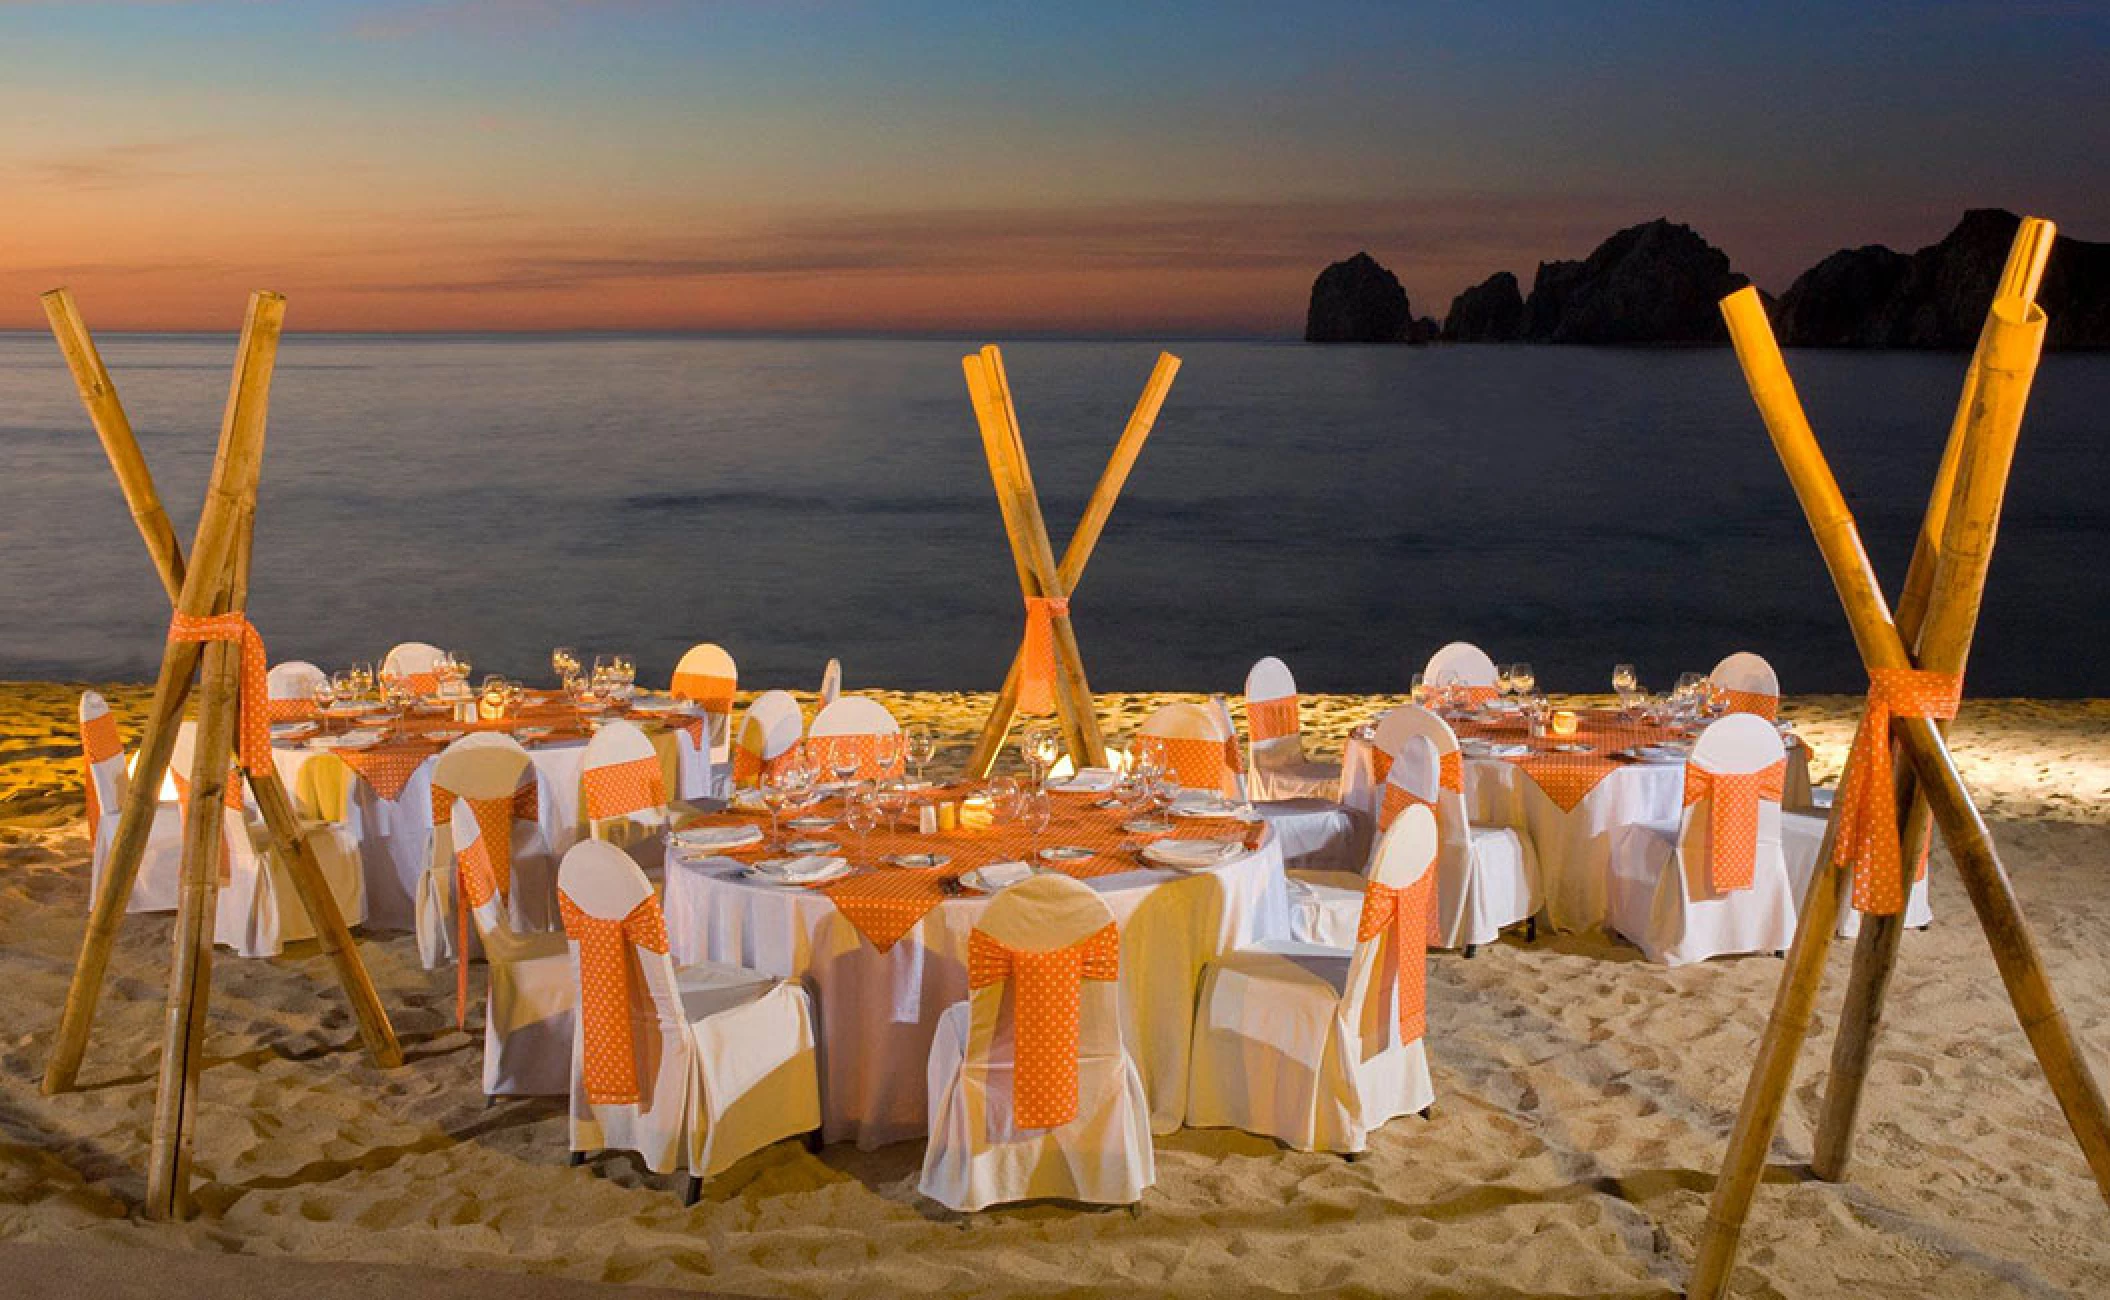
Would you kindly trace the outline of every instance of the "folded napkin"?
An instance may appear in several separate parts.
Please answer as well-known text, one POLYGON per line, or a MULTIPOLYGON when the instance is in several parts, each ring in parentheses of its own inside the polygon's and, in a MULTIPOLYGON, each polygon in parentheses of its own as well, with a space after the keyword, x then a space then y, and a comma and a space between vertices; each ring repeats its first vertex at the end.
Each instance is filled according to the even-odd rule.
POLYGON ((1117 774, 1111 768, 1097 767, 1087 767, 1077 771, 1071 779, 1053 784, 1050 788, 1059 792, 1080 793, 1102 793, 1112 789, 1118 780, 1117 774))
POLYGON ((1142 856, 1155 864, 1181 869, 1196 869, 1217 865, 1245 851, 1245 844, 1239 840, 1199 839, 1168 839, 1154 842, 1143 849, 1142 856))
POLYGON ((1012 860, 992 863, 963 874, 960 878, 962 883, 976 890, 992 893, 1021 882, 1033 876, 1035 872, 1029 865, 1021 861, 1012 860))
POLYGON ((754 864, 754 871, 774 881, 792 884, 806 884, 826 879, 840 873, 847 868, 846 860, 838 856, 805 855, 795 857, 767 859, 754 864))
POLYGON ((670 834, 670 840, 678 849, 699 852, 719 851, 756 843, 764 837, 761 828, 753 825, 729 825, 725 826, 705 826, 675 831, 670 834))

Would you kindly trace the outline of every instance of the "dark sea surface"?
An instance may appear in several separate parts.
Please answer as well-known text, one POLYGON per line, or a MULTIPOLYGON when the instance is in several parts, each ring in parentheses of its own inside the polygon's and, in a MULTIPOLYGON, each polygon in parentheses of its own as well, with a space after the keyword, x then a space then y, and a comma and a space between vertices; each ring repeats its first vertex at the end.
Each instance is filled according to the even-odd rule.
MULTIPOLYGON (((958 364, 968 341, 862 339, 293 336, 285 339, 273 392, 251 608, 275 659, 304 657, 334 668, 414 638, 469 652, 477 668, 545 679, 552 644, 637 654, 643 676, 660 682, 689 643, 721 640, 739 659, 743 685, 812 688, 830 654, 843 658, 848 687, 993 688, 1020 633, 1020 596, 958 364)), ((1166 344, 1186 363, 1072 606, 1095 687, 1237 691, 1256 656, 1283 655, 1307 691, 1397 691, 1441 641, 1474 639, 1500 660, 1529 659, 1550 690, 1604 690, 1611 664, 1631 660, 1656 688, 1737 648, 1766 654, 1791 692, 1861 690, 1865 683, 1819 557, 1728 350, 1611 350, 1540 347, 1355 348, 1260 342, 1166 344)), ((0 678, 149 678, 158 659, 167 605, 51 339, 0 332, 0 678)), ((2110 356, 2057 355, 2045 359, 2028 415, 1970 679, 1973 694, 2110 695, 2110 356)), ((1900 580, 1968 358, 1955 354, 1790 352, 1789 365, 1887 584, 1900 580)), ((1006 346, 1007 368, 1058 554, 1153 363, 1155 342, 1045 341, 1006 346)), ((233 348, 231 337, 106 335, 98 339, 181 534, 189 539, 214 446, 233 348)))

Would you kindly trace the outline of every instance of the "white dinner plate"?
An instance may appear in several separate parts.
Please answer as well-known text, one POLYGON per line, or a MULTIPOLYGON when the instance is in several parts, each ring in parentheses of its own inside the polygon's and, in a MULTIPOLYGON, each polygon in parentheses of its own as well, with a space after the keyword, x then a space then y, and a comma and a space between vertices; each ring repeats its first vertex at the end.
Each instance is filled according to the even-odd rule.
POLYGON ((1039 857, 1049 862, 1071 862, 1083 860, 1096 856, 1093 850, 1079 846, 1060 845, 1046 848, 1039 851, 1039 857))
POLYGON ((929 870, 946 866, 951 860, 949 855, 932 852, 922 852, 895 855, 885 860, 890 864, 904 869, 917 870, 929 870))

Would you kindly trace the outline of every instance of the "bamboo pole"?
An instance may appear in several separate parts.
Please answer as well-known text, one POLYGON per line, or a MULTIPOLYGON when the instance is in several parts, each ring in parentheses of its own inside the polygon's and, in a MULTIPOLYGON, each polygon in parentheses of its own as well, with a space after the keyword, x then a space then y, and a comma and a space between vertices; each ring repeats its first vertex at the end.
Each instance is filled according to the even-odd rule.
MULTIPOLYGON (((1182 361, 1170 353, 1160 353, 1149 379, 1092 494, 1057 570, 1064 593, 1075 593, 1105 525, 1161 409, 1182 361)), ((975 780, 989 775, 1014 721, 1024 662, 1023 648, 1015 656, 966 766, 966 775, 975 780)))
MULTIPOLYGON (((1827 1181, 1843 1181, 1850 1166, 1860 1105, 1905 924, 1901 913, 1864 917, 1834 1041, 1812 1159, 1812 1171, 1827 1181)), ((1975 420, 1986 409, 1978 397, 1993 325, 1990 314, 1973 354, 1901 594, 1896 619, 1900 633, 1920 666, 1961 675, 1968 659, 1969 629, 1960 642, 1948 644, 1927 634, 1930 602, 1954 497, 1960 492, 1958 474, 1975 420)), ((2028 216, 2020 224, 1996 288, 1995 300, 2034 301, 2055 236, 2053 223, 2028 216)), ((1922 860, 1932 840, 1932 813, 1909 764, 1897 764, 1896 805, 1903 810, 1902 860, 1908 867, 1922 860)), ((1973 610, 1983 592, 1982 565, 1976 590, 1968 594, 1973 610)), ((1903 881, 1906 898, 1912 884, 1903 881)))
POLYGON ((46 292, 40 300, 87 413, 110 462, 136 526, 154 562, 156 570, 172 603, 180 596, 185 570, 180 544, 162 504, 115 387, 69 290, 63 287, 46 292))
MULTIPOLYGON (((43 1083, 46 1095, 69 1090, 76 1080, 112 948, 152 824, 157 796, 192 682, 202 657, 199 643, 170 641, 166 644, 137 759, 76 966, 43 1083)), ((238 422, 236 397, 246 370, 275 349, 283 319, 284 298, 265 290, 252 293, 246 312, 230 397, 204 503, 176 604, 178 612, 195 617, 210 614, 219 598, 243 513, 253 501, 261 454, 262 422, 238 422)))
MULTIPOLYGON (((2104 1197, 2110 1201, 2110 1113, 2052 991, 1983 820, 1977 815, 1938 728, 1926 719, 1898 719, 1893 727, 1916 770, 1986 931, 2011 1000, 2104 1197)), ((1868 668, 1909 668, 1910 658, 1885 605, 1850 514, 1801 411, 1755 291, 1745 290, 1724 301, 1723 310, 1750 386, 1834 579, 1868 668)), ((1688 1295, 1709 1297, 1722 1294, 1800 1041, 1807 1028, 1807 1014, 1770 1021, 1706 1221, 1688 1295)), ((2005 370, 2032 369, 2043 339, 2044 317, 2023 304, 1995 304, 2004 338, 1988 348, 2005 370)), ((1792 990, 1785 980, 1776 1004, 1813 1002, 1823 965, 1817 960, 1789 972, 1811 987, 1792 990)), ((1993 400, 2019 404, 2028 391, 2026 381, 1993 400)), ((1992 528, 1980 522, 1954 525, 1989 540, 1992 528)), ((1806 917, 1796 945, 1820 942, 1806 917)), ((1821 862, 1819 877, 1829 876, 1832 868, 1821 862)))

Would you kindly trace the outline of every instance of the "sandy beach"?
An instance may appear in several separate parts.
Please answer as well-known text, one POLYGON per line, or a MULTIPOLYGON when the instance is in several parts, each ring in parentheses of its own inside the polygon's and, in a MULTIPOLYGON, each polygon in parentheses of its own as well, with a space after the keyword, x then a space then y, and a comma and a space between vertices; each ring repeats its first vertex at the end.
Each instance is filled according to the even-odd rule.
MULTIPOLYGON (((958 1219, 915 1194, 920 1143, 867 1152, 779 1143, 709 1184, 695 1209, 623 1155, 569 1168, 560 1103, 509 1100, 487 1110, 478 1083, 481 1038, 452 1028, 452 972, 420 970, 410 935, 367 936, 362 949, 410 1056, 404 1069, 378 1072, 358 1052, 348 1013, 311 944, 272 961, 217 957, 197 1151, 199 1217, 171 1226, 140 1219, 170 918, 127 918, 79 1091, 47 1100, 36 1088, 86 915, 87 861, 72 718, 79 686, 0 682, 0 1239, 138 1249, 143 1271, 161 1250, 465 1268, 762 1294, 1241 1294, 1664 1295, 1680 1288, 1781 963, 1762 956, 1664 970, 1605 937, 1510 939, 1469 961, 1451 952, 1431 958, 1429 1043, 1437 1093, 1434 1119, 1393 1122, 1361 1163, 1290 1152, 1240 1133, 1185 1131, 1158 1143, 1158 1181, 1139 1215, 1040 1204, 958 1219)), ((1818 1183, 1805 1170, 1849 949, 1836 946, 1815 1037, 1798 1076, 1734 1282, 1739 1295, 2110 1295, 2110 1221, 2009 1008, 1962 892, 1939 850, 1933 864, 1934 927, 1907 936, 1850 1184, 1818 1183)), ((2110 1060, 2110 702, 1971 701, 1954 727, 1954 747, 1999 841, 2072 1022, 2102 1071, 2110 1060)), ((1830 781, 1846 751, 1856 702, 1804 696, 1784 710, 1815 749, 1817 779, 1830 781)), ((903 719, 932 722, 963 751, 985 696, 880 694, 903 719)), ((1307 695, 1305 725, 1322 753, 1389 699, 1307 695)), ((1100 702, 1109 734, 1122 737, 1163 696, 1107 695, 1100 702)), ((107 687, 130 745, 146 692, 107 687)))

